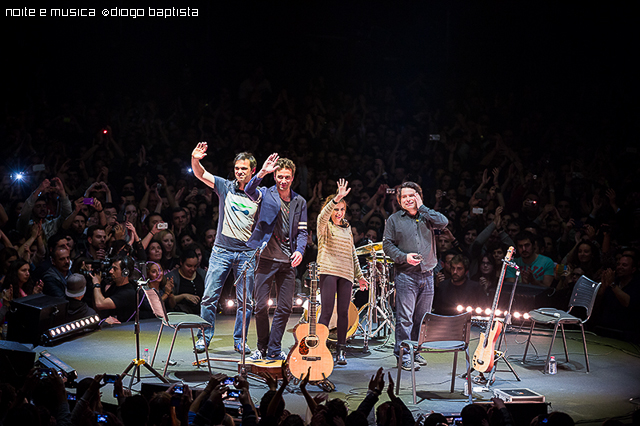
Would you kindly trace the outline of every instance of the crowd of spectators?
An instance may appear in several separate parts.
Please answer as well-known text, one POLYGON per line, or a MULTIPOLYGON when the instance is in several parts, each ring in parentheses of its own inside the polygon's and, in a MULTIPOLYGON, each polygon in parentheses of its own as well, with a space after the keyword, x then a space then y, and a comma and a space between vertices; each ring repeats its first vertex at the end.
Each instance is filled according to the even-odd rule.
MULTIPOLYGON (((67 394, 63 377, 49 369, 32 369, 22 386, 17 389, 9 384, 0 384, 0 424, 4 426, 27 424, 35 426, 55 424, 61 426, 121 425, 126 426, 232 425, 239 424, 247 426, 302 426, 306 424, 313 426, 373 425, 384 426, 444 426, 451 424, 470 426, 485 426, 489 425, 510 426, 520 424, 562 426, 574 426, 574 421, 568 414, 558 411, 538 415, 530 419, 513 418, 509 409, 501 399, 493 398, 490 404, 467 404, 453 423, 441 413, 431 412, 415 416, 394 391, 394 382, 389 371, 387 387, 382 367, 372 376, 365 396, 355 409, 351 408, 341 398, 328 399, 326 393, 311 395, 307 389, 308 375, 299 382, 299 389, 307 404, 306 413, 293 413, 288 410, 283 395, 290 387, 284 363, 281 383, 269 373, 260 373, 268 387, 256 407, 248 380, 241 376, 229 377, 221 373, 212 375, 203 389, 190 389, 188 385, 173 384, 165 391, 156 392, 148 398, 142 395, 133 395, 123 386, 121 377, 115 376, 113 384, 106 388, 112 391, 118 405, 102 403, 102 388, 111 381, 106 374, 80 380, 75 394, 67 394)), ((624 424, 611 418, 602 424, 608 426, 624 424)), ((633 424, 638 425, 640 410, 633 414, 633 424)))
MULTIPOLYGON (((639 285, 637 267, 640 196, 635 149, 614 149, 611 143, 594 144, 580 117, 561 115, 525 104, 529 95, 471 93, 435 106, 427 102, 422 80, 402 89, 412 97, 400 103, 397 88, 366 86, 361 93, 341 93, 321 77, 312 78, 305 93, 291 93, 285 88, 274 90, 260 68, 242 83, 237 98, 225 88, 209 103, 189 92, 153 97, 68 96, 54 104, 43 95, 26 99, 7 110, 2 130, 4 164, 0 168, 0 272, 4 307, 14 299, 38 292, 64 298, 69 275, 99 266, 97 262, 127 252, 137 260, 154 262, 155 285, 169 309, 198 313, 203 286, 202 278, 215 236, 218 212, 214 193, 195 179, 189 169, 189 154, 198 141, 209 141, 210 152, 202 165, 215 175, 231 175, 231 161, 238 151, 251 151, 259 161, 274 151, 293 160, 299 170, 292 188, 308 200, 310 232, 309 246, 298 276, 316 255, 315 220, 323 199, 335 192, 337 178, 349 180, 348 215, 357 245, 381 240, 386 218, 399 208, 393 189, 407 179, 422 185, 426 203, 450 218, 447 230, 436 237, 440 262, 436 271, 436 312, 449 313, 456 304, 489 306, 508 246, 515 246, 523 267, 519 292, 532 299, 529 304, 565 306, 574 282, 581 274, 602 283, 592 323, 625 338, 637 338, 639 285)), ((95 304, 90 273, 84 273, 89 289, 82 298, 89 309, 112 312, 95 304)), ((112 316, 121 321, 130 318, 128 311, 112 316)))

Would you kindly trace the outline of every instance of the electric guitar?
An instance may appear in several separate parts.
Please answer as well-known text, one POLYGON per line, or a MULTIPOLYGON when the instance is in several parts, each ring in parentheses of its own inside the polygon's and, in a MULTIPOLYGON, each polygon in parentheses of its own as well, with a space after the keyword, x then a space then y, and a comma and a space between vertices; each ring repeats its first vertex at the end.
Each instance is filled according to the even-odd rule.
POLYGON ((309 275, 311 279, 311 290, 309 304, 309 322, 298 324, 294 330, 294 335, 296 343, 288 356, 289 370, 294 377, 301 380, 311 367, 309 381, 321 381, 329 377, 333 370, 333 357, 326 344, 329 333, 328 328, 322 324, 317 324, 317 315, 316 311, 317 305, 316 299, 318 276, 316 262, 309 263, 309 275))
POLYGON ((495 357, 495 344, 499 337, 503 329, 504 325, 500 319, 494 319, 496 310, 498 303, 508 264, 511 260, 515 248, 511 245, 504 259, 500 278, 496 290, 489 320, 485 332, 480 334, 478 346, 473 356, 472 364, 474 369, 482 373, 489 371, 493 368, 495 357))

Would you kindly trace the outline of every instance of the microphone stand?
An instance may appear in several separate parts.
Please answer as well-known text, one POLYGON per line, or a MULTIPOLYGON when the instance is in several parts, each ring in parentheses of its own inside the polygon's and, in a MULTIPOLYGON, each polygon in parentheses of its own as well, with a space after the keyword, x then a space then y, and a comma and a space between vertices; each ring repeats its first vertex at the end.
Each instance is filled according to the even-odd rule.
MULTIPOLYGON (((260 247, 256 249, 256 250, 249 260, 245 262, 242 271, 235 281, 233 285, 235 288, 242 280, 243 290, 243 301, 242 338, 241 343, 242 347, 241 354, 241 360, 238 366, 239 373, 244 377, 247 377, 244 347, 246 343, 246 306, 247 300, 246 279, 246 275, 249 268, 254 259, 259 259, 260 254, 266 246, 266 242, 260 247)), ((222 362, 232 362, 237 363, 237 360, 229 358, 213 358, 210 356, 209 358, 199 361, 199 363, 210 363, 211 361, 222 362)))
MULTIPOLYGON (((131 378, 128 389, 131 390, 134 380, 137 377, 136 383, 140 383, 141 379, 140 371, 142 365, 151 373, 165 383, 169 383, 169 381, 152 367, 148 364, 146 360, 140 358, 140 325, 139 321, 140 305, 140 290, 150 281, 144 279, 145 272, 141 272, 141 277, 136 282, 136 307, 134 323, 135 324, 134 329, 136 345, 136 356, 123 372, 120 376, 121 379, 128 375, 129 371, 133 368, 134 369, 131 374, 131 378)), ((142 268, 146 272, 146 266, 142 268)))
MULTIPOLYGON (((246 343, 246 319, 247 315, 246 308, 247 300, 246 277, 247 272, 254 259, 256 260, 256 268, 262 251, 266 247, 266 243, 261 246, 262 247, 257 248, 251 258, 247 261, 245 263, 242 271, 234 283, 234 288, 242 280, 243 291, 242 316, 242 328, 241 351, 240 349, 241 357, 241 361, 239 365, 239 374, 246 378, 247 377, 246 364, 246 355, 244 350, 246 343)), ((255 274, 255 267, 254 269, 254 276, 255 274)))

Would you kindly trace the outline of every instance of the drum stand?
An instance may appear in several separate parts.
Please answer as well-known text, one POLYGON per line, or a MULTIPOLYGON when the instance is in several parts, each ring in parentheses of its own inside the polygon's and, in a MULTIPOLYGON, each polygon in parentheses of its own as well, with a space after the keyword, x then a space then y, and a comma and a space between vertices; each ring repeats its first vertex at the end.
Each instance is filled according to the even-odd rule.
POLYGON ((389 301, 394 292, 394 289, 389 289, 389 269, 386 255, 383 254, 382 268, 382 272, 379 272, 377 266, 377 252, 371 251, 371 257, 368 261, 369 265, 369 300, 367 310, 367 321, 366 325, 358 325, 364 337, 363 353, 369 353, 369 340, 379 334, 383 333, 386 335, 395 330, 393 313, 390 306, 389 301), (377 284, 380 283, 380 295, 377 294, 377 284), (378 326, 374 330, 374 323, 378 326))

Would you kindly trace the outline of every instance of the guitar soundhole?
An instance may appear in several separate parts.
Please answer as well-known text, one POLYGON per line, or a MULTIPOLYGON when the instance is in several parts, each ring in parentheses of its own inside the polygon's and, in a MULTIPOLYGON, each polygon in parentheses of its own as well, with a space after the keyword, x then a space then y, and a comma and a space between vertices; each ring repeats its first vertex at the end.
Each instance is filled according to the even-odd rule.
POLYGON ((308 336, 303 339, 302 340, 299 345, 299 351, 301 355, 308 355, 310 350, 310 349, 318 347, 319 343, 319 339, 315 336, 308 336))

